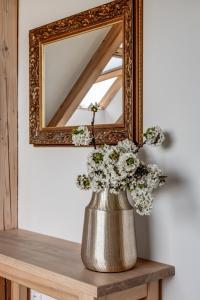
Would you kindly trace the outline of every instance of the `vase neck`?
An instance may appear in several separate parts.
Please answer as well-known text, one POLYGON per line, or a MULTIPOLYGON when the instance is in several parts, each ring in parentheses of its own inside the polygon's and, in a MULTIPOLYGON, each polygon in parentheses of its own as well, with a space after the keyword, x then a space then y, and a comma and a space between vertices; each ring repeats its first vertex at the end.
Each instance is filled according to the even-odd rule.
POLYGON ((127 192, 125 191, 121 191, 117 194, 110 193, 109 189, 104 189, 103 191, 99 192, 93 192, 91 201, 89 205, 89 207, 93 209, 104 210, 108 211, 109 210, 129 210, 133 209, 133 208, 129 202, 127 196, 127 192))

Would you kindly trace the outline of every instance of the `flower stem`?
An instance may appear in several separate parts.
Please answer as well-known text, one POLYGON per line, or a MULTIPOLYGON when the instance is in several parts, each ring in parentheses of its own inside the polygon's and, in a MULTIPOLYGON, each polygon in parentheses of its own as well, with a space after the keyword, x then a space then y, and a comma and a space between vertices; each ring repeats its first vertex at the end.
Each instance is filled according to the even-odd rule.
POLYGON ((96 143, 94 130, 95 116, 96 112, 94 110, 93 113, 93 117, 91 122, 92 134, 92 143, 94 147, 95 150, 96 148, 96 143))
POLYGON ((140 146, 139 144, 137 151, 134 153, 138 153, 139 152, 142 147, 143 149, 143 147, 146 143, 146 141, 144 141, 140 146))

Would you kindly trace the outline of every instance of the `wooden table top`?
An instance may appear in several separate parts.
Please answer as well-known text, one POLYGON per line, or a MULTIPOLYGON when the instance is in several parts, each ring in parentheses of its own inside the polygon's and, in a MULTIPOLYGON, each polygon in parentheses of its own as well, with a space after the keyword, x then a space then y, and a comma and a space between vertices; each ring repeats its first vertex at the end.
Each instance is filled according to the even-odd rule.
POLYGON ((80 245, 75 243, 31 232, 18 229, 0 232, 0 274, 3 275, 2 271, 11 278, 13 272, 16 272, 17 276, 23 280, 28 280, 29 276, 33 280, 49 282, 53 284, 70 288, 75 288, 82 292, 86 292, 94 297, 98 297, 127 289, 153 281, 162 279, 175 274, 175 267, 147 260, 139 259, 135 268, 129 271, 121 273, 112 273, 106 274, 89 271, 83 265, 80 256, 80 245))

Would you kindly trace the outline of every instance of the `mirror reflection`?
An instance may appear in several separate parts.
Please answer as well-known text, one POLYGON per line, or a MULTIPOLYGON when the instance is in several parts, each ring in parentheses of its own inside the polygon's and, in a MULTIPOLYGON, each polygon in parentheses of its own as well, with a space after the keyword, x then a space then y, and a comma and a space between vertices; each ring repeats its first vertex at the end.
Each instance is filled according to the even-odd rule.
POLYGON ((72 36, 44 45, 43 52, 44 59, 43 72, 44 83, 43 92, 43 126, 48 127, 59 127, 70 126, 89 125, 91 121, 91 113, 89 109, 90 104, 99 103, 100 109, 96 115, 95 124, 123 124, 123 73, 124 68, 123 33, 122 21, 118 23, 99 28, 92 31, 82 33, 78 35, 72 36))

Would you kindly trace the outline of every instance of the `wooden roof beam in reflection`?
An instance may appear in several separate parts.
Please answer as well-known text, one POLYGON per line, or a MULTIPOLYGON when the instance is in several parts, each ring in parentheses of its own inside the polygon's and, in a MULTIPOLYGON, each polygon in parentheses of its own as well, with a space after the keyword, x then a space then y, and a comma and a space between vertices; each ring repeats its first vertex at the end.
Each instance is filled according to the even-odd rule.
POLYGON ((122 86, 122 76, 119 76, 114 82, 110 88, 107 92, 102 99, 99 104, 102 109, 105 109, 110 103, 114 97, 120 89, 122 86))
POLYGON ((122 76, 122 68, 117 68, 110 71, 106 71, 108 72, 103 73, 97 78, 96 83, 106 80, 108 80, 108 79, 120 76, 122 76))
POLYGON ((95 53, 82 73, 77 81, 74 85, 69 93, 47 126, 52 127, 61 127, 65 126, 68 120, 70 119, 74 112, 80 104, 80 103, 97 79, 106 65, 109 61, 113 54, 120 45, 122 41, 123 37, 123 27, 122 23, 118 23, 113 25, 105 38, 95 53))

